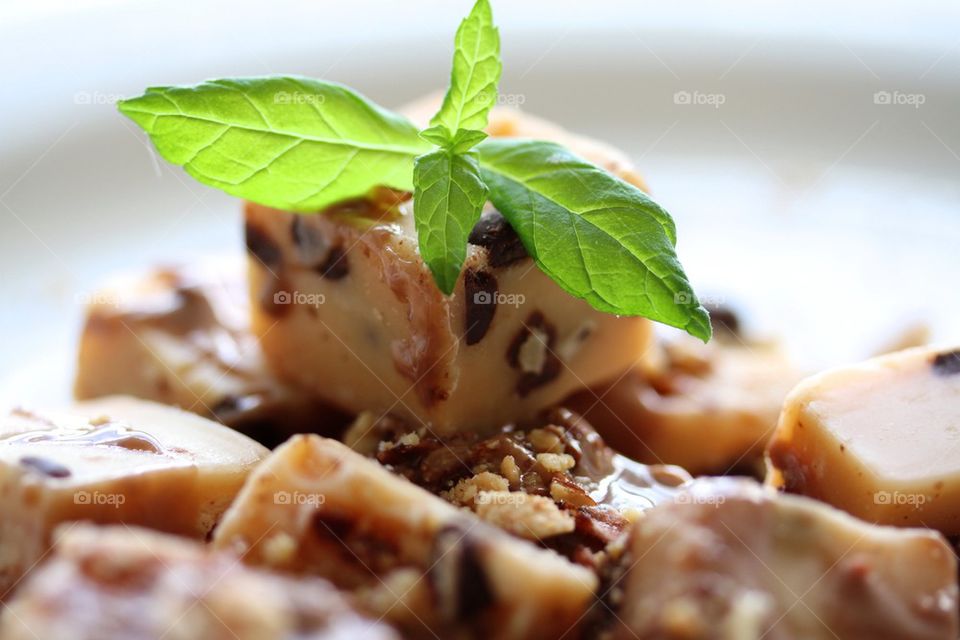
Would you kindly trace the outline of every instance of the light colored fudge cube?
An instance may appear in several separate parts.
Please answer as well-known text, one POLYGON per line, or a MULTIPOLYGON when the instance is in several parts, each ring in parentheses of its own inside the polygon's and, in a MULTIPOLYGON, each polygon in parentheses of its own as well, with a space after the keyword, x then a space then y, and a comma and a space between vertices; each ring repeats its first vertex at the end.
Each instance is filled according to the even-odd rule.
POLYGON ((769 483, 783 490, 815 497, 869 521, 894 525, 931 527, 950 535, 960 534, 960 350, 919 347, 834 369, 806 379, 789 395, 769 451, 769 483))
POLYGON ((81 400, 110 395, 123 394, 176 406, 236 428, 270 447, 277 445, 294 433, 305 431, 335 434, 347 425, 348 417, 313 397, 279 381, 266 364, 257 340, 250 331, 249 301, 245 284, 246 263, 240 255, 207 260, 188 265, 164 267, 120 275, 89 296, 85 325, 81 336, 74 394, 81 400))
POLYGON ((333 440, 301 434, 280 447, 253 474, 215 532, 213 546, 243 555, 245 562, 289 572, 324 577, 345 588, 356 589, 365 607, 418 636, 466 634, 470 637, 503 638, 555 638, 574 629, 595 593, 596 575, 558 555, 497 530, 333 440))
POLYGON ((12 589, 22 576, 48 551, 52 529, 61 523, 79 520, 137 525, 197 538, 206 537, 239 490, 249 471, 269 452, 246 437, 223 426, 179 410, 129 398, 117 397, 77 404, 65 412, 14 410, 0 422, 0 599, 12 589))
POLYGON ((494 211, 479 223, 491 232, 476 242, 489 242, 489 247, 471 245, 462 276, 451 298, 442 295, 419 256, 410 202, 403 203, 386 219, 372 201, 315 215, 297 215, 248 203, 246 212, 253 324, 269 362, 280 377, 348 411, 392 413, 446 435, 459 430, 490 431, 510 422, 529 420, 576 389, 613 378, 634 364, 649 342, 649 321, 603 314, 565 293, 526 257, 510 258, 504 234, 513 234, 494 211))
POLYGON ((611 639, 652 638, 663 640, 806 640, 867 639, 954 640, 958 635, 957 564, 953 551, 938 533, 920 529, 910 530, 870 525, 821 503, 802 497, 779 495, 747 481, 699 481, 675 504, 664 504, 648 512, 632 531, 621 561, 619 578, 609 598, 616 616, 607 615, 611 639))
POLYGON ((213 552, 196 542, 133 527, 63 526, 51 559, 32 573, 0 619, 0 636, 7 640, 155 640, 166 637, 187 640, 315 640, 353 638, 376 640, 396 640, 400 637, 386 625, 356 613, 348 601, 327 582, 317 579, 297 580, 247 568, 234 555, 213 552))
POLYGON ((614 449, 647 464, 676 464, 695 474, 728 473, 732 471, 753 472, 754 467, 762 468, 763 453, 776 425, 781 406, 788 392, 803 376, 776 343, 751 341, 719 331, 715 339, 707 345, 687 336, 671 336, 650 349, 637 367, 609 383, 578 393, 563 403, 582 414, 614 449))
MULTIPOLYGON (((392 413, 445 434, 461 430, 492 431, 507 423, 530 420, 574 391, 615 378, 635 363, 650 342, 650 323, 640 318, 615 317, 593 310, 586 302, 573 298, 536 267, 510 226, 490 208, 472 232, 464 269, 451 297, 442 296, 420 256, 409 195, 380 190, 368 199, 343 203, 317 215, 298 215, 248 203, 246 225, 254 332, 259 336, 268 360, 280 377, 354 414, 363 411, 392 413)), ((622 154, 602 144, 575 136, 551 124, 511 109, 496 109, 487 130, 494 136, 526 136, 559 141, 643 189, 642 181, 622 154)), ((405 110, 416 121, 437 100, 433 96, 405 110)))

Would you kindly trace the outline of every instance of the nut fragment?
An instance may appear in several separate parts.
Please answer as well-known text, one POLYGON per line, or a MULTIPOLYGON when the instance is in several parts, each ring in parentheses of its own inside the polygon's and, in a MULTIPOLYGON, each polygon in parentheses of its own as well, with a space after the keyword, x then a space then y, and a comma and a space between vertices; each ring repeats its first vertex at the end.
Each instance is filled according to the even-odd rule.
POLYGON ((575 458, 568 454, 542 453, 536 457, 538 463, 545 469, 550 472, 559 473, 572 469, 576 464, 575 458))
POLYGON ((516 385, 516 393, 522 397, 555 379, 560 373, 561 363, 554 351, 556 332, 554 326, 547 321, 541 312, 535 310, 527 319, 514 338, 507 353, 507 359, 511 366, 522 374, 516 385))
POLYGON ((506 491, 510 488, 508 481, 502 476, 489 472, 481 472, 471 477, 460 480, 452 490, 444 493, 443 497, 456 504, 468 506, 473 504, 478 494, 483 491, 506 491))
POLYGON ((542 428, 530 430, 528 437, 531 444, 536 451, 542 453, 563 453, 564 449, 563 443, 560 437, 555 431, 542 428))
POLYGON ((501 473, 508 481, 511 487, 515 488, 520 484, 520 470, 513 455, 507 455, 502 459, 500 469, 501 473))
POLYGON ((501 492, 481 492, 476 499, 476 512, 479 517, 517 536, 533 540, 540 540, 575 531, 575 520, 569 513, 560 509, 552 499, 520 492, 501 492))
POLYGON ((596 502, 581 488, 576 486, 572 486, 568 483, 555 479, 550 486, 550 495, 556 502, 575 507, 595 506, 596 502))

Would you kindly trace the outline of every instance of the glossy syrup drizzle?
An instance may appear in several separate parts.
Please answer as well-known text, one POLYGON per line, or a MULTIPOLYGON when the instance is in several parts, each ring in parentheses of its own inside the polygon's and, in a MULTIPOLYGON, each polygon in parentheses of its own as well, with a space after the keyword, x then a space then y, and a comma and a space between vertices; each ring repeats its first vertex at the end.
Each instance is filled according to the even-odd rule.
POLYGON ((23 432, 0 439, 9 443, 31 443, 44 442, 68 444, 114 446, 130 450, 161 454, 164 450, 161 444, 151 435, 119 423, 108 422, 103 424, 91 424, 90 428, 56 428, 23 432))
POLYGON ((610 505, 618 509, 633 509, 646 510, 664 502, 671 501, 693 480, 682 468, 666 465, 645 465, 618 454, 614 454, 611 459, 612 469, 609 474, 599 479, 596 488, 590 495, 596 502, 610 505))

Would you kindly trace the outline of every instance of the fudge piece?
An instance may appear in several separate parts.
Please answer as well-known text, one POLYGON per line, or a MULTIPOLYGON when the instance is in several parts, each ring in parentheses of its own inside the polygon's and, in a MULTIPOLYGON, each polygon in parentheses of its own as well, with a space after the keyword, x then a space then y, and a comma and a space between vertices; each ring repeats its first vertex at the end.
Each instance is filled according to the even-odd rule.
MULTIPOLYGON (((420 257, 409 195, 380 189, 366 199, 342 203, 316 215, 300 215, 253 204, 246 205, 246 238, 249 254, 253 326, 269 362, 280 377, 350 412, 393 413, 406 420, 424 423, 442 436, 461 430, 493 431, 509 422, 530 420, 577 389, 611 380, 633 365, 649 344, 650 323, 643 319, 605 315, 566 293, 537 268, 504 218, 489 206, 471 233, 464 270, 451 297, 442 295, 420 257)), ((523 135, 527 126, 522 117, 513 115, 513 126, 491 124, 491 134, 523 135)), ((626 164, 617 157, 606 163, 626 179, 632 179, 626 164)))
POLYGON ((960 350, 920 347, 876 358, 860 364, 830 370, 803 381, 789 396, 768 453, 770 484, 789 492, 813 496, 869 521, 895 525, 932 527, 950 535, 960 534, 960 350))
POLYGON ((127 523, 198 538, 206 537, 240 488, 249 470, 269 452, 250 439, 223 426, 179 410, 129 398, 117 397, 77 404, 67 412, 14 410, 0 422, 0 600, 49 549, 51 530, 59 523, 82 520, 104 523, 127 523))
POLYGON ((0 637, 9 640, 35 640, 40 637, 63 640, 155 640, 162 637, 189 640, 316 640, 354 637, 375 640, 396 640, 400 637, 386 625, 364 617, 353 610, 349 602, 328 583, 318 579, 295 580, 248 568, 228 553, 213 553, 198 543, 133 527, 101 527, 79 524, 59 532, 54 557, 30 575, 0 620, 0 637))
POLYGON ((662 339, 657 347, 648 351, 640 365, 611 383, 580 392, 565 401, 565 405, 583 415, 614 449, 647 464, 665 463, 679 465, 694 474, 728 473, 732 470, 761 475, 763 451, 775 426, 785 395, 803 377, 776 344, 745 340, 718 329, 715 316, 715 339, 706 345, 688 336, 676 335, 662 339))
POLYGON ((681 468, 664 465, 642 465, 613 452, 585 420, 565 409, 555 409, 541 426, 525 431, 509 425, 490 437, 465 432, 440 440, 424 428, 416 429, 394 418, 378 418, 363 413, 345 434, 345 442, 358 452, 376 458, 386 468, 454 504, 474 511, 480 518, 519 537, 536 541, 587 567, 598 568, 607 546, 619 537, 642 512, 663 501, 673 499, 692 478, 681 468))
POLYGON ((575 627, 594 594, 596 575, 554 553, 505 534, 410 483, 336 441, 300 434, 279 448, 253 474, 215 532, 213 546, 242 554, 246 562, 290 572, 324 577, 344 588, 357 590, 365 609, 402 627, 409 634, 419 637, 555 638, 575 627))
POLYGON ((410 201, 404 202, 385 215, 374 201, 363 201, 312 216, 287 213, 252 204, 247 204, 247 243, 252 257, 250 264, 253 328, 277 374, 347 411, 389 413, 429 426, 441 435, 461 430, 491 431, 510 421, 533 419, 537 413, 582 386, 608 380, 633 364, 649 342, 649 324, 645 319, 617 317, 594 311, 587 303, 567 295, 526 257, 512 232, 497 212, 488 212, 475 229, 463 273, 452 298, 440 293, 418 254, 410 201))
POLYGON ((861 638, 875 640, 954 640, 958 633, 957 563, 953 552, 939 534, 926 530, 907 530, 867 524, 813 500, 768 492, 750 481, 698 481, 680 500, 651 509, 634 527, 609 587, 607 602, 615 615, 608 614, 610 639, 705 640, 709 639, 766 640, 861 638))
POLYGON ((75 394, 79 400, 121 393, 176 406, 228 425, 271 447, 300 431, 338 434, 348 422, 347 416, 280 381, 268 369, 257 341, 250 331, 249 300, 246 291, 244 261, 238 256, 176 267, 165 267, 119 277, 91 296, 80 344, 75 394))

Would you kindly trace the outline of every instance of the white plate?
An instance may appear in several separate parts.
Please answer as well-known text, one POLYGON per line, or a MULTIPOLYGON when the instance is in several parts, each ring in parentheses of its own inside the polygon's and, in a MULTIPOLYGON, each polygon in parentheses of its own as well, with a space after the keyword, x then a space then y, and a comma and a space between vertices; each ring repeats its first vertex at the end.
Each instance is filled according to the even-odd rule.
MULTIPOLYGON (((508 101, 626 148, 645 172, 656 196, 678 219, 680 255, 702 296, 739 303, 759 330, 783 336, 810 367, 862 358, 907 321, 928 320, 939 340, 960 342, 957 248, 960 244, 960 159, 958 9, 932 2, 849 4, 819 2, 784 5, 774 14, 761 2, 693 2, 674 8, 631 3, 536 2, 494 3, 503 34, 506 70, 502 89, 508 101)), ((0 10, 0 70, 5 89, 0 131, 0 257, 3 309, 0 318, 0 398, 57 403, 67 396, 84 294, 112 270, 186 259, 240 247, 238 203, 157 160, 134 127, 114 111, 112 99, 154 85, 197 81, 207 77, 292 72, 346 81, 389 106, 445 84, 453 29, 468 2, 271 3, 204 2, 75 4, 49 1, 11 4, 0 10)))

